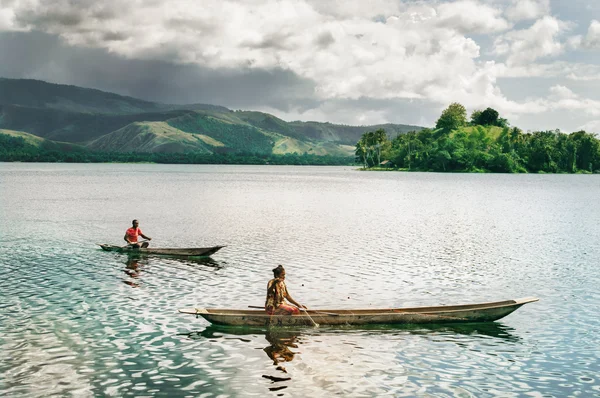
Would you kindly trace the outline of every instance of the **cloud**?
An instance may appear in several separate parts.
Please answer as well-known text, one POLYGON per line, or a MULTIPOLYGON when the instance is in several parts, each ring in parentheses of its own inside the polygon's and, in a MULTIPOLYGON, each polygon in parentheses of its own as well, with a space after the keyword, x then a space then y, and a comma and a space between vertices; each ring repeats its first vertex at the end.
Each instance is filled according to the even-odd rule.
POLYGON ((595 50, 600 50, 600 21, 596 20, 592 20, 589 27, 586 35, 583 39, 581 43, 582 47, 586 49, 595 50))
POLYGON ((550 88, 550 92, 553 96, 559 100, 566 99, 573 99, 577 97, 575 93, 566 87, 561 85, 555 85, 550 88))
POLYGON ((548 63, 533 63, 521 65, 514 65, 508 66, 504 64, 498 64, 498 78, 516 78, 531 77, 554 78, 565 78, 574 81, 589 81, 600 80, 600 65, 579 63, 563 61, 556 61, 548 63))
POLYGON ((542 57, 556 56, 562 53, 564 49, 563 44, 558 41, 558 37, 568 29, 568 24, 553 17, 546 16, 534 23, 531 27, 527 29, 511 31, 497 38, 494 44, 495 48, 495 54, 500 55, 506 55, 506 61, 509 66, 516 65, 521 65, 533 62, 542 57))
MULTIPOLYGON (((592 81, 598 74, 599 66, 545 58, 561 56, 576 46, 595 48, 598 21, 593 21, 586 35, 563 42, 563 34, 569 30, 570 24, 550 15, 549 0, 464 0, 374 1, 348 0, 343 3, 314 0, 209 0, 199 1, 123 0, 0 0, 0 31, 26 30, 31 35, 57 39, 53 44, 54 53, 31 43, 30 50, 16 44, 10 48, 16 56, 0 65, 0 70, 10 70, 12 74, 100 88, 163 102, 208 102, 234 107, 274 109, 283 114, 320 117, 324 120, 382 121, 393 117, 404 104, 428 104, 430 112, 419 116, 418 120, 430 120, 451 102, 459 101, 470 109, 491 106, 507 115, 541 114, 551 108, 554 100, 533 98, 517 101, 506 96, 499 88, 499 78, 536 76, 577 81, 592 81), (513 24, 530 27, 513 31, 513 24), (375 104, 390 111, 374 109, 375 104), (38 59, 36 51, 44 56, 38 59)), ((569 100, 585 101, 578 97, 569 100)))
POLYGON ((589 115, 596 116, 600 115, 600 101, 587 98, 583 98, 564 86, 558 85, 550 87, 550 100, 544 100, 546 107, 550 110, 566 110, 570 111, 579 110, 589 115))
POLYGON ((30 78, 94 88, 162 103, 207 103, 235 108, 251 109, 261 106, 268 106, 285 111, 289 109, 307 109, 317 106, 318 102, 314 98, 314 82, 301 78, 287 70, 275 69, 269 71, 256 69, 212 69, 193 64, 174 64, 162 61, 148 60, 128 60, 100 49, 69 46, 54 36, 37 32, 27 33, 0 33, 0 54, 13 54, 0 62, 0 77, 30 78))
POLYGON ((6 7, 2 6, 2 2, 0 2, 0 31, 22 31, 27 29, 23 27, 19 27, 17 23, 15 23, 15 14, 13 8, 9 7, 12 3, 7 2, 6 7))
POLYGON ((578 130, 583 130, 587 132, 598 133, 600 133, 600 120, 591 120, 584 124, 579 126, 578 130))
POLYGON ((487 33, 503 31, 510 27, 509 23, 501 17, 502 10, 471 0, 463 0, 450 3, 446 3, 439 5, 437 9, 439 21, 439 26, 445 26, 464 33, 487 33))
POLYGON ((479 47, 466 33, 496 32, 508 28, 508 24, 501 16, 501 10, 472 0, 464 0, 452 3, 422 2, 416 3, 347 1, 343 8, 326 2, 288 0, 243 2, 207 0, 201 4, 191 0, 166 3, 152 0, 142 0, 135 3, 113 0, 102 2, 57 0, 52 4, 39 0, 29 0, 25 2, 15 2, 11 8, 19 27, 57 35, 71 46, 99 48, 128 59, 199 65, 204 68, 219 70, 253 69, 258 70, 286 70, 315 84, 314 94, 318 100, 371 97, 376 98, 429 98, 440 102, 435 93, 448 86, 457 87, 475 96, 479 87, 464 87, 463 82, 472 82, 471 76, 480 74, 479 47))
POLYGON ((511 5, 506 9, 505 14, 510 20, 515 21, 528 20, 537 19, 550 13, 550 5, 549 0, 511 0, 511 5))

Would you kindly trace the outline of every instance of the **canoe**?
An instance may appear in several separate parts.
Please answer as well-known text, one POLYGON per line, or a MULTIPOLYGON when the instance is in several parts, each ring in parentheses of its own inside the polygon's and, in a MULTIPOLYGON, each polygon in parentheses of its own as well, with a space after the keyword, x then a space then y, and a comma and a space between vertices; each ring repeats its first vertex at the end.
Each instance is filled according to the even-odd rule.
POLYGON ((118 246, 106 244, 98 244, 102 249, 106 251, 130 254, 145 254, 160 255, 181 256, 192 257, 209 256, 226 246, 218 246, 203 248, 150 248, 152 247, 144 248, 134 248, 118 246))
POLYGON ((180 309, 178 312, 199 316, 216 325, 237 326, 258 326, 262 327, 277 326, 314 326, 314 322, 320 325, 363 325, 386 324, 428 324, 471 322, 489 322, 503 318, 525 304, 540 300, 534 297, 519 298, 521 299, 475 304, 445 306, 381 309, 373 309, 333 310, 329 309, 315 310, 307 310, 308 316, 304 313, 296 315, 269 315, 263 310, 208 309, 202 308, 180 309))

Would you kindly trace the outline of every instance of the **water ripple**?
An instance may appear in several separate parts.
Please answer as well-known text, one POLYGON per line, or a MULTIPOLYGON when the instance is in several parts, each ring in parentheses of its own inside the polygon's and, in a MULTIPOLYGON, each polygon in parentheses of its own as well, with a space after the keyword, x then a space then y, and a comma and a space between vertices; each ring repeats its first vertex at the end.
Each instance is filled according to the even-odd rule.
POLYGON ((545 176, 459 175, 404 173, 358 173, 346 168, 251 167, 150 165, 5 165, 0 166, 2 190, 0 218, 0 368, 3 396, 279 396, 433 396, 438 397, 599 396, 600 355, 597 349, 600 325, 597 315, 600 275, 596 259, 600 257, 600 210, 589 206, 600 194, 597 176, 545 176), (244 308, 263 304, 266 284, 276 264, 286 265, 289 291, 298 301, 314 308, 365 308, 463 303, 536 295, 542 299, 493 324, 310 329, 269 331, 213 327, 202 320, 177 314, 177 308, 195 306, 244 308), (131 257, 101 251, 95 242, 119 243, 130 218, 138 217, 155 247, 228 245, 209 260, 187 260, 149 256, 131 257), (126 205, 131 192, 141 192, 144 199, 133 212, 126 205))

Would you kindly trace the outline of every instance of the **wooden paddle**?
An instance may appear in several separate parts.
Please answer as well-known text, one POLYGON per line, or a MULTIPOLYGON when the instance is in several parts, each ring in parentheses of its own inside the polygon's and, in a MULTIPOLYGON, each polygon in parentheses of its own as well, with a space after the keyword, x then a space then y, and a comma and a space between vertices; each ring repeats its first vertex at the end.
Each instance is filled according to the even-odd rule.
POLYGON ((305 313, 312 323, 314 327, 318 328, 319 326, 319 324, 314 321, 311 316, 310 316, 305 308, 298 308, 305 313))
MULTIPOLYGON (((140 243, 149 242, 149 240, 140 240, 142 241, 134 242, 135 243, 140 243)), ((130 247, 130 245, 133 245, 129 243, 126 245, 122 247, 125 248, 130 247)))

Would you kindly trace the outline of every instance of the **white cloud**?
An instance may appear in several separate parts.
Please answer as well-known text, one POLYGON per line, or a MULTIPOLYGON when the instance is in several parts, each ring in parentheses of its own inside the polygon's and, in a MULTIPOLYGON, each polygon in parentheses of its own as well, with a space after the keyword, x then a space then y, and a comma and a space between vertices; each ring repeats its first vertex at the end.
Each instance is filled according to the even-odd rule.
POLYGON ((139 1, 134 4, 112 0, 103 3, 59 1, 49 8, 40 0, 30 0, 28 4, 13 8, 17 19, 23 26, 59 35, 71 45, 103 48, 113 53, 132 59, 157 59, 169 62, 192 63, 212 68, 246 68, 265 69, 282 68, 315 82, 317 98, 423 98, 429 95, 432 100, 441 101, 435 92, 458 88, 474 97, 480 91, 472 77, 481 73, 478 61, 479 47, 475 41, 465 36, 465 32, 496 31, 508 27, 497 9, 469 0, 452 3, 409 3, 393 6, 391 2, 377 1, 371 10, 362 0, 345 2, 343 13, 321 3, 292 0, 243 2, 207 0, 201 4, 192 0, 164 3, 151 0, 139 1))
POLYGON ((511 0, 511 5, 506 9, 505 13, 508 18, 513 21, 529 20, 534 19, 550 14, 550 7, 549 0, 511 0))
POLYGON ((596 20, 592 20, 589 27, 586 35, 583 39, 581 43, 582 46, 587 49, 596 50, 600 49, 600 21, 596 20))
POLYGON ((582 111, 587 114, 594 116, 600 115, 600 101, 584 98, 576 94, 567 87, 559 85, 556 85, 550 88, 550 96, 549 100, 543 100, 548 110, 553 110, 582 111))
POLYGON ((557 61, 549 63, 533 63, 521 65, 512 65, 508 66, 504 64, 497 64, 498 78, 515 78, 532 77, 555 78, 564 78, 575 81, 589 81, 600 80, 600 65, 577 63, 562 61, 557 61))
POLYGON ((600 120, 592 120, 580 126, 577 130, 583 130, 587 132, 598 133, 600 133, 600 120))
POLYGON ((567 24, 553 17, 547 16, 535 22, 529 29, 518 30, 509 32, 499 37, 494 43, 496 55, 507 55, 507 65, 521 65, 533 62, 539 58, 558 55, 563 52, 564 46, 558 41, 557 37, 568 29, 567 24))
POLYGON ((15 22, 14 17, 15 17, 13 9, 9 8, 2 7, 1 1, 0 3, 0 32, 5 31, 13 31, 26 30, 23 28, 18 26, 15 22))
MULTIPOLYGON (((283 70, 315 85, 314 101, 376 99, 417 99, 444 106, 457 100, 470 109, 492 106, 506 116, 541 113, 551 109, 585 108, 595 103, 578 97, 565 87, 557 86, 551 90, 561 98, 514 101, 504 95, 497 85, 498 77, 521 77, 526 76, 567 77, 572 80, 591 79, 600 67, 563 62, 537 64, 540 58, 561 55, 566 47, 560 40, 570 25, 550 15, 549 1, 514 0, 509 3, 503 0, 416 1, 348 0, 342 3, 313 0, 250 0, 242 2, 227 0, 180 0, 171 2, 154 0, 107 0, 100 2, 89 0, 58 0, 51 4, 46 0, 5 1, 0 13, 0 30, 29 29, 57 35, 70 45, 100 48, 127 59, 160 60, 168 63, 191 64, 215 70, 283 70), (502 33, 495 42, 493 54, 507 61, 481 61, 478 35, 495 34, 512 29, 512 22, 539 18, 529 28, 502 33)), ((363 112, 353 111, 341 115, 356 122, 371 123, 385 121, 386 114, 372 109, 363 112)), ((600 37, 600 23, 593 21, 586 36, 580 39, 592 48, 600 37)), ((303 115, 321 120, 331 120, 326 106, 303 115)), ((577 39, 570 38, 571 47, 577 45, 577 39)))
POLYGON ((503 12, 501 9, 492 7, 473 0, 463 0, 455 2, 440 4, 437 9, 440 26, 446 26, 459 31, 467 33, 487 33, 503 31, 510 27, 509 23, 499 15, 503 12))
POLYGON ((555 98, 559 100, 566 99, 572 99, 577 97, 577 95, 567 87, 560 85, 555 85, 550 88, 550 92, 555 98))

